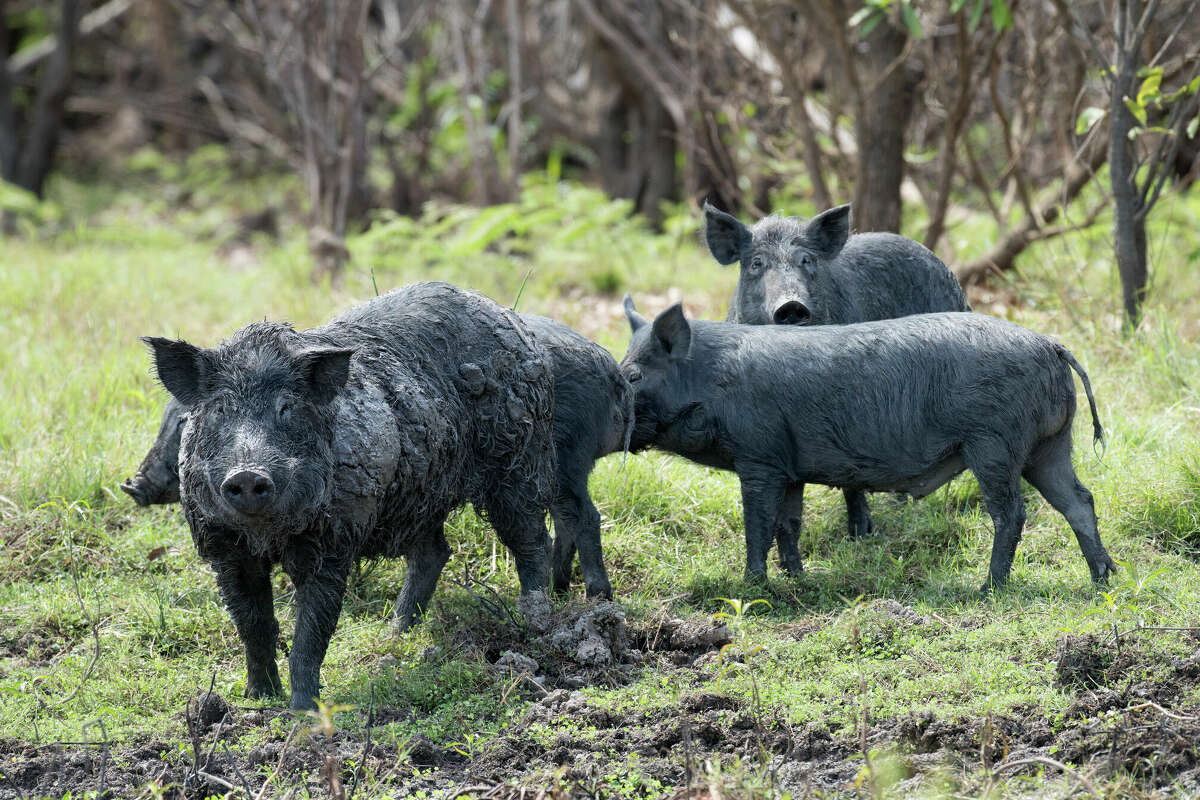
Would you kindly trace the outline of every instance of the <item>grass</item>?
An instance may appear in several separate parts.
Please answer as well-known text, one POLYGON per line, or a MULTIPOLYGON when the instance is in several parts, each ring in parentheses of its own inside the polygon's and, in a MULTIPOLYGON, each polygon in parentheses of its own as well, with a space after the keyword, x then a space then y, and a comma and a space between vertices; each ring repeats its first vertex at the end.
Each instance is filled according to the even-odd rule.
MULTIPOLYGON (((6 241, 0 279, 0 742, 81 741, 95 719, 115 742, 182 736, 181 709, 212 680, 223 696, 240 699, 244 678, 240 645, 178 511, 136 509, 115 487, 137 464, 152 440, 165 396, 151 378, 139 334, 167 334, 209 345, 254 318, 285 318, 308 327, 382 290, 416 280, 442 279, 477 288, 503 302, 562 319, 621 355, 628 337, 618 298, 630 290, 649 314, 681 295, 695 316, 721 317, 737 275, 717 267, 700 247, 696 215, 680 212, 656 235, 594 189, 531 179, 519 203, 485 210, 431 205, 419 220, 385 217, 349 243, 355 259, 338 287, 309 282, 302 230, 286 224, 280 241, 235 242, 227 221, 240 209, 295 202, 287 182, 246 184, 235 206, 227 185, 196 180, 189 201, 149 200, 166 167, 143 155, 137 176, 96 191, 60 178, 53 191, 66 222, 6 241)), ((1109 439, 1102 453, 1092 451, 1086 413, 1076 420, 1077 470, 1096 498, 1102 537, 1123 569, 1107 592, 1095 591, 1066 522, 1028 489, 1029 517, 1008 590, 983 602, 977 597, 993 535, 972 478, 961 478, 918 504, 874 495, 875 536, 849 540, 840 492, 810 486, 801 546, 807 573, 790 580, 774 569, 767 585, 746 585, 737 479, 656 453, 605 459, 592 474, 592 494, 603 515, 606 557, 617 595, 634 625, 663 612, 700 619, 729 609, 723 598, 765 599, 738 619, 744 666, 698 677, 646 667, 627 685, 584 688, 596 707, 672 718, 682 694, 706 688, 753 701, 778 725, 817 726, 852 742, 863 726, 926 712, 947 720, 1038 714, 1061 726, 1076 695, 1056 682, 1056 655, 1064 637, 1143 627, 1194 627, 1200 600, 1200 277, 1200 197, 1167 200, 1150 226, 1155 275, 1144 327, 1136 337, 1121 338, 1106 227, 1035 245, 1021 270, 975 306, 1061 338, 1089 370, 1109 439), (914 625, 887 614, 884 600, 910 607, 920 621, 914 625)), ((504 597, 516 597, 516 571, 486 526, 465 509, 453 515, 449 535, 454 553, 438 591, 433 622, 393 639, 386 619, 403 574, 399 561, 371 565, 354 581, 323 670, 328 701, 396 711, 373 735, 399 746, 417 733, 460 751, 482 749, 519 723, 531 702, 459 635, 489 623, 456 580, 466 564, 504 597)), ((597 779, 609 797, 667 796, 674 790, 633 755, 613 754, 597 779)), ((1132 636, 1145 657, 1140 676, 1153 678, 1196 647, 1181 633, 1147 632, 1132 636)), ((733 760, 702 765, 695 774, 754 792, 765 775, 754 764, 733 760)), ((973 796, 1023 790, 1021 780, 938 775, 928 785, 973 796)), ((277 575, 277 613, 287 640, 293 623, 287 579, 277 575)), ((282 736, 268 726, 242 736, 241 749, 282 736)), ((1195 688, 1180 696, 1178 709, 1200 710, 1195 688)), ((343 711, 338 724, 361 731, 361 714, 343 711)), ((574 735, 594 738, 597 728, 577 720, 574 735)), ((1055 778, 1051 793, 1066 794, 1075 784, 1055 778)), ((995 235, 971 221, 972 236, 995 235)), ((164 176, 187 184, 189 170, 164 176)))

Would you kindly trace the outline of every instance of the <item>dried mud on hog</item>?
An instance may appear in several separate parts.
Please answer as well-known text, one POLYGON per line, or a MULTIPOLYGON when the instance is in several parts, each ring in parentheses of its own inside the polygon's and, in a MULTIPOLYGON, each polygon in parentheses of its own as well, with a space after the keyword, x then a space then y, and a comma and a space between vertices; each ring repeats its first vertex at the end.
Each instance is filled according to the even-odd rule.
MULTIPOLYGON (((380 730, 388 720, 404 720, 420 729, 421 714, 408 708, 373 708, 374 729, 337 730, 331 739, 309 732, 305 722, 289 742, 281 732, 261 744, 262 730, 287 712, 276 709, 246 709, 199 691, 173 730, 154 738, 85 747, 0 741, 0 797, 23 797, 109 789, 116 796, 135 796, 150 781, 169 788, 165 796, 191 799, 229 792, 245 778, 252 794, 258 792, 266 775, 279 768, 271 793, 295 792, 324 796, 332 769, 345 788, 353 784, 357 763, 361 785, 407 797, 419 791, 438 796, 472 785, 506 798, 512 786, 558 787, 564 797, 612 796, 611 775, 626 773, 629 756, 636 756, 643 779, 669 787, 685 786, 704 759, 760 765, 771 775, 775 794, 855 796, 855 779, 863 767, 861 736, 839 732, 836 721, 791 725, 754 706, 750 699, 722 691, 715 675, 728 665, 717 660, 720 649, 731 640, 729 628, 703 620, 664 616, 632 624, 615 604, 604 602, 558 609, 542 633, 512 625, 463 625, 441 646, 459 659, 475 658, 489 664, 510 688, 501 702, 528 704, 524 714, 498 737, 467 746, 420 735, 396 744, 380 730), (616 684, 656 675, 680 687, 675 708, 613 709, 585 695, 578 687, 616 684), (188 735, 188 715, 198 735, 188 735)), ((1186 793, 1200 791, 1200 709, 1180 701, 1200 685, 1200 651, 1173 660, 1127 640, 1118 656, 1112 643, 1093 637, 1065 637, 1058 652, 1058 678, 1074 698, 1062 720, 1032 706, 981 718, 943 718, 927 712, 867 721, 865 744, 871 752, 899 754, 901 791, 916 791, 952 776, 966 792, 982 788, 986 775, 1057 775, 1037 758, 1061 760, 1096 781, 1120 772, 1147 790, 1172 786, 1186 793)), ((846 696, 842 707, 857 708, 858 697, 846 696)), ((426 652, 427 659, 442 659, 443 652, 426 652)))

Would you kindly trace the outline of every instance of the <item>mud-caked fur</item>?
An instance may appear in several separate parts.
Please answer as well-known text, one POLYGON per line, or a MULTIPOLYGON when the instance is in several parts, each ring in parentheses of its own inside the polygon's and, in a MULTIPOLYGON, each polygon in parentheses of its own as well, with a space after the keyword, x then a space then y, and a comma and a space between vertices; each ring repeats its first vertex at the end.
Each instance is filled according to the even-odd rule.
POLYGON ((597 459, 623 449, 632 423, 632 390, 621 374, 615 359, 603 348, 565 325, 538 315, 526 314, 521 317, 547 352, 553 375, 555 402, 553 430, 556 452, 556 494, 550 508, 555 528, 552 560, 554 590, 562 593, 569 588, 574 554, 578 546, 580 564, 588 596, 612 597, 612 588, 603 563, 600 536, 600 517, 588 493, 588 477, 597 459))
POLYGON ((296 587, 296 626, 289 659, 292 708, 312 708, 319 691, 319 669, 340 611, 347 578, 356 560, 406 555, 409 570, 396 607, 397 625, 405 628, 425 610, 450 551, 442 529, 449 511, 468 501, 484 514, 513 553, 523 593, 548 586, 548 540, 543 519, 554 485, 552 432, 553 384, 545 356, 517 316, 482 296, 441 283, 423 283, 392 292, 352 309, 322 327, 301 331, 270 322, 250 324, 213 350, 164 339, 150 339, 160 380, 187 412, 179 453, 180 498, 199 554, 213 566, 221 594, 246 648, 249 696, 281 693, 275 660, 278 626, 272 612, 271 567, 279 563, 296 587))
MULTIPOLYGON (((1097 438, 1101 433, 1088 377, 1066 349, 1049 338, 1001 320, 977 314, 941 313, 836 327, 765 327, 687 320, 677 304, 649 322, 629 308, 633 339, 621 366, 635 391, 634 450, 652 445, 739 475, 744 505, 748 577, 765 576, 774 519, 789 487, 802 482, 924 497, 966 468, 974 472, 996 530, 986 588, 1005 584, 1026 517, 1019 482, 1025 477, 1071 524, 1095 582, 1104 581, 1115 568, 1098 535, 1092 496, 1076 477, 1071 460, 1072 424, 1077 402, 1072 370, 1079 374, 1087 394, 1097 438)), ((781 562, 790 572, 802 569, 795 539, 779 539, 781 562)))
MULTIPOLYGON (((886 232, 850 235, 850 205, 828 209, 807 222, 801 218, 770 215, 749 226, 705 203, 705 240, 714 258, 723 265, 739 262, 739 278, 726 320, 743 324, 841 325, 938 311, 968 311, 969 307, 957 278, 933 252, 909 238, 886 232)), ((865 493, 844 488, 851 537, 871 533, 873 526, 865 493)), ((781 537, 799 536, 803 505, 803 485, 790 489, 778 524, 781 537)))

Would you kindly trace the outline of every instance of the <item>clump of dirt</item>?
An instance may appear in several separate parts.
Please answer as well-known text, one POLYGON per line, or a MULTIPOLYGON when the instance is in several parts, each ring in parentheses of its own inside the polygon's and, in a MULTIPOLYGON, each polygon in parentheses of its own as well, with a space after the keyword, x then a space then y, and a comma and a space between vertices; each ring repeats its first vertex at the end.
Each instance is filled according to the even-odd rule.
POLYGON ((1106 672, 1113 659, 1112 647, 1104 646, 1094 634, 1068 636, 1059 643, 1056 661, 1057 684, 1063 688, 1071 688, 1080 687, 1088 689, 1102 685, 1105 679, 1106 672))
POLYGON ((221 695, 213 691, 197 693, 188 704, 189 712, 194 718, 197 725, 202 729, 207 729, 224 721, 231 713, 231 706, 221 695))
POLYGON ((552 613, 549 599, 545 593, 540 591, 535 591, 521 594, 518 599, 518 610, 523 617, 530 631, 536 634, 542 634, 550 629, 552 622, 552 613))
POLYGON ((639 663, 641 658, 632 657, 624 613, 612 602, 604 601, 587 610, 574 619, 569 617, 561 621, 541 642, 556 651, 570 653, 575 662, 584 667, 601 667, 623 663, 639 663))

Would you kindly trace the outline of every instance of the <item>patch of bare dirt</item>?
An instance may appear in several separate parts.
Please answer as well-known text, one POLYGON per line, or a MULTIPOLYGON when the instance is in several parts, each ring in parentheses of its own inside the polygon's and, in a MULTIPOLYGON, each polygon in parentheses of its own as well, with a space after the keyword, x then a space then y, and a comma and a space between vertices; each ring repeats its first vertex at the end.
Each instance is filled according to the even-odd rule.
MULTIPOLYGON (((1065 763, 1094 780, 1121 774, 1147 790, 1170 786, 1200 789, 1200 708, 1185 699, 1200 683, 1200 651, 1172 660, 1127 640, 1119 651, 1101 638, 1067 637, 1059 648, 1058 680, 1073 696, 1067 714, 1050 716, 1041 708, 1025 707, 981 718, 944 718, 928 712, 868 721, 866 730, 850 737, 822 724, 792 725, 702 682, 718 650, 729 641, 729 629, 708 622, 667 616, 632 626, 611 602, 558 610, 541 633, 495 625, 491 641, 477 630, 467 639, 531 701, 525 714, 495 739, 467 744, 439 742, 420 735, 400 745, 338 730, 330 739, 302 725, 290 740, 276 731, 265 743, 241 744, 261 736, 284 711, 239 708, 220 697, 200 691, 177 718, 178 729, 141 742, 36 746, 16 741, 0 741, 0 798, 108 792, 115 797, 137 796, 148 782, 165 787, 165 796, 182 800, 225 794, 245 785, 257 794, 266 774, 276 773, 273 793, 327 795, 333 780, 348 788, 357 777, 391 796, 446 796, 472 785, 476 795, 507 799, 512 785, 534 786, 555 798, 612 796, 611 776, 622 774, 634 754, 647 789, 703 784, 698 765, 707 762, 756 764, 770 776, 778 793, 850 796, 864 764, 863 751, 893 751, 902 763, 905 786, 917 791, 930 776, 952 774, 967 782, 981 775, 1050 772, 1049 759, 1065 763), (628 681, 644 668, 669 675, 683 689, 675 709, 612 709, 586 696, 575 684, 628 681)), ((901 608, 879 607, 879 616, 900 625, 928 624, 901 608)), ((375 726, 394 719, 420 720, 413 709, 386 708, 375 711, 375 726)))

